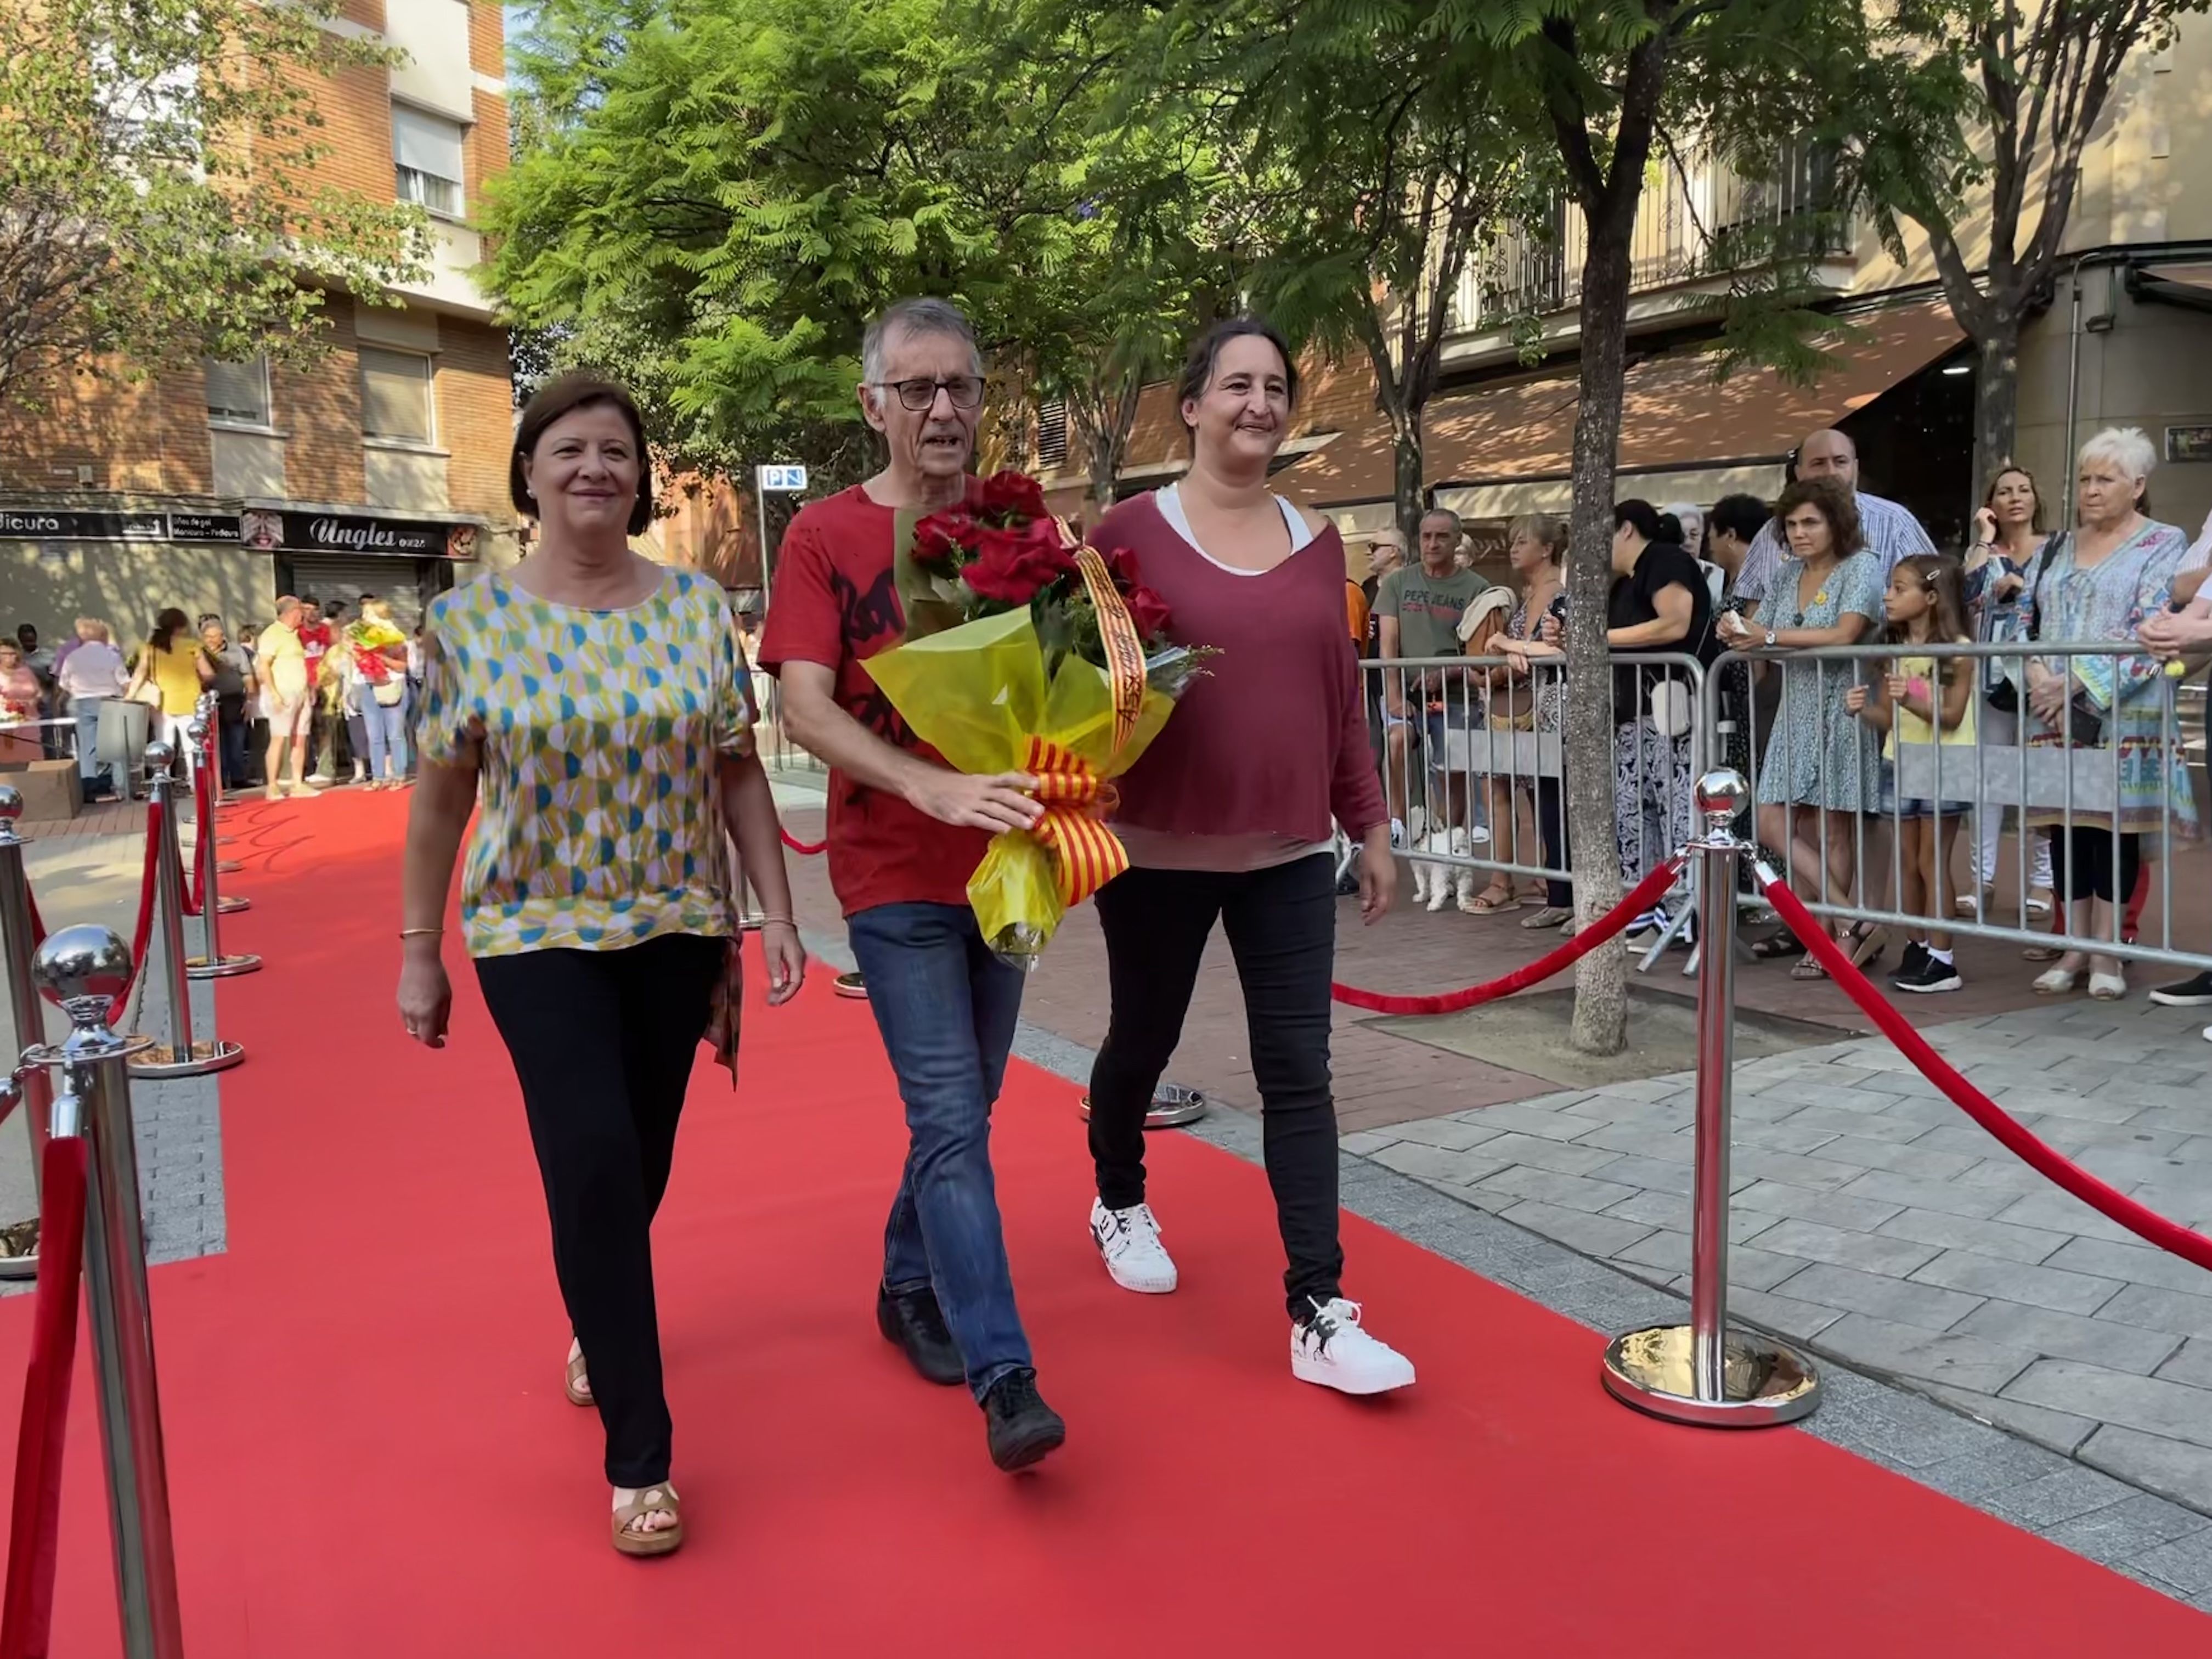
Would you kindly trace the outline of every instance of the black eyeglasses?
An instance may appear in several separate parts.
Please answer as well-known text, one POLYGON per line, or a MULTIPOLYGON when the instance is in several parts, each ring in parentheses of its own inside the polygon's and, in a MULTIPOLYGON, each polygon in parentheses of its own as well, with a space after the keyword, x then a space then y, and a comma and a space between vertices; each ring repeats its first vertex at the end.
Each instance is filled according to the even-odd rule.
POLYGON ((895 392, 902 407, 910 411, 923 412, 933 407, 939 391, 943 390, 957 410, 968 410, 979 407, 984 394, 986 381, 980 376, 958 376, 944 379, 915 378, 892 382, 869 383, 877 390, 895 392))

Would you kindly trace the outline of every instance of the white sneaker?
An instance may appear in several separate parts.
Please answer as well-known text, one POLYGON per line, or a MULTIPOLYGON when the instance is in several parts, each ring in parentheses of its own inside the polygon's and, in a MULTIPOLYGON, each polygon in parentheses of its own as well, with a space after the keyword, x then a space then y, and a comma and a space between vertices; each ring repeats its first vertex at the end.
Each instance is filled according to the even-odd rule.
POLYGON ((1147 1203, 1111 1212, 1094 1198, 1090 1223, 1091 1235, 1111 1279, 1123 1289, 1143 1294, 1168 1294, 1176 1290, 1178 1281, 1176 1266, 1161 1244, 1159 1226, 1147 1203))
POLYGON ((1291 1353, 1294 1377, 1358 1396, 1378 1394, 1412 1385, 1415 1380, 1414 1367, 1408 1359, 1364 1331, 1360 1305, 1339 1297, 1316 1305, 1310 1319, 1293 1323, 1291 1353))
POLYGON ((319 771, 308 776, 307 782, 318 789, 333 786, 334 779, 329 775, 319 771))

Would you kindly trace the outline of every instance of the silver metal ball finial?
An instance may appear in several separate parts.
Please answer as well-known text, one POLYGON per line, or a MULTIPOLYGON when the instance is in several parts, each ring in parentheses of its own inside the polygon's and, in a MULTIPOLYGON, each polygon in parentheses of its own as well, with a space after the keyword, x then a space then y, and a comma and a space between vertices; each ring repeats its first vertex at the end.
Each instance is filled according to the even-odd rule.
POLYGON ((1719 767, 1699 776, 1694 787, 1694 799, 1698 810, 1713 830, 1726 829, 1749 803, 1751 792, 1742 775, 1731 769, 1719 767))
POLYGON ((106 1032, 110 1004, 131 985, 134 967, 130 950, 116 932, 98 924, 76 924, 51 933, 33 957, 33 976, 44 996, 64 1010, 77 1033, 106 1032))
POLYGON ((143 752, 144 763, 149 773, 166 772, 174 761, 175 753, 172 745, 158 738, 146 744, 143 752))

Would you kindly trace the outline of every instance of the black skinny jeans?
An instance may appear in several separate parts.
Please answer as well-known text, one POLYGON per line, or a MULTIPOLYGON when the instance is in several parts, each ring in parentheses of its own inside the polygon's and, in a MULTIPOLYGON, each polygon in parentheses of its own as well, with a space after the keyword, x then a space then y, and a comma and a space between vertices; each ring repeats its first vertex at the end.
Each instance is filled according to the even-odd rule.
POLYGON ((1144 1121, 1152 1094, 1178 1042, 1202 956, 1218 916, 1226 929, 1246 1006, 1254 1074, 1263 1104, 1264 1157, 1287 1259, 1286 1302, 1294 1320, 1339 1294, 1342 1265, 1338 1207, 1338 1145, 1328 1065, 1335 902, 1332 860, 1316 855, 1248 873, 1133 868, 1101 890, 1096 900, 1109 954, 1111 1009, 1109 1030, 1091 1073, 1090 1142, 1101 1200, 1112 1210, 1146 1201, 1144 1121))
MULTIPOLYGON (((1571 869, 1571 859, 1565 809, 1565 775, 1557 778, 1539 776, 1534 782, 1540 855, 1547 868, 1571 869)), ((1546 878, 1546 903, 1548 908, 1573 908, 1572 881, 1546 878)))
POLYGON ((623 950, 553 949, 477 959, 476 968, 487 1005, 514 1060, 545 1191, 556 1276, 605 1432, 605 1477, 617 1487, 643 1488, 668 1480, 672 1428, 664 1394, 648 1229, 668 1183, 678 1118, 728 945, 725 939, 666 934, 623 950))
POLYGON ((2059 895, 2069 900, 2096 898, 2124 903, 2133 892, 2139 870, 2141 835, 2123 832, 2116 836, 2110 829, 2076 825, 2069 831, 2059 827, 2051 830, 2051 858, 2055 889, 2059 895))

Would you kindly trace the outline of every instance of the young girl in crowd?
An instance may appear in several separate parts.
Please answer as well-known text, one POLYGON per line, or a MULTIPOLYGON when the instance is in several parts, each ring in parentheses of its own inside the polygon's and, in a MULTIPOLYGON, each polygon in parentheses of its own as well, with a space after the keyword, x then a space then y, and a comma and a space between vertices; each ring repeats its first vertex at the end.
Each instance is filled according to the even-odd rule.
MULTIPOLYGON (((1951 793, 1950 778, 1958 778, 1957 795, 1971 798, 1975 752, 1973 663, 1960 658, 1939 663, 1932 656, 1904 654, 1891 661, 1884 678, 1873 686, 1856 685, 1846 692, 1845 707, 1862 720, 1884 732, 1885 811, 1899 836, 1900 909, 1930 920, 1924 939, 1908 944, 1900 971, 1892 982, 1900 990, 1923 994, 1960 989, 1950 933, 1932 925, 1942 915, 1956 838, 1972 806, 1970 799, 1900 798, 1896 772, 1899 744, 1936 744, 1936 796, 1951 793), (1955 761, 1945 762, 1942 749, 1957 750, 1955 761)), ((1907 647, 1971 643, 1960 561, 1948 556, 1916 556, 1899 561, 1886 591, 1883 644, 1907 647)))

